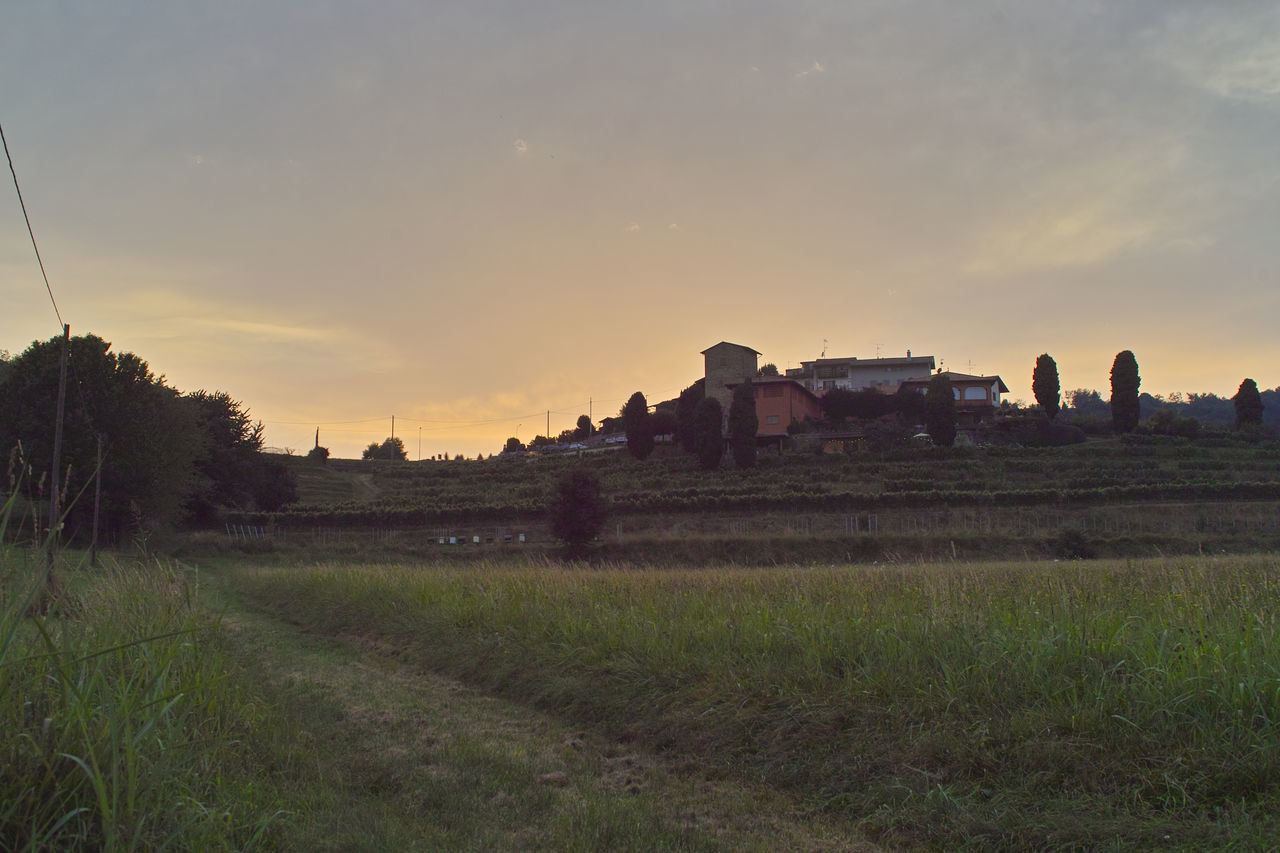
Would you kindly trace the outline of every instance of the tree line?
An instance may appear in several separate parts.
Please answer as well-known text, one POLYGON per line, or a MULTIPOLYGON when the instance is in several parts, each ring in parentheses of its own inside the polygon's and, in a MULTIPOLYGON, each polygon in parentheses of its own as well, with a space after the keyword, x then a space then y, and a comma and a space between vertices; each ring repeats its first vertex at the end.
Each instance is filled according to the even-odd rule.
POLYGON ((69 338, 62 448, 58 472, 52 470, 54 437, 63 337, 34 342, 18 356, 0 355, 0 446, 7 451, 8 493, 18 492, 36 506, 48 500, 53 489, 58 489, 64 513, 64 536, 84 541, 92 537, 95 485, 100 485, 100 530, 109 542, 169 525, 213 525, 226 508, 274 511, 297 500, 296 479, 284 463, 263 452, 263 428, 240 402, 224 391, 181 392, 153 373, 145 360, 130 352, 113 351, 110 343, 92 334, 69 338))

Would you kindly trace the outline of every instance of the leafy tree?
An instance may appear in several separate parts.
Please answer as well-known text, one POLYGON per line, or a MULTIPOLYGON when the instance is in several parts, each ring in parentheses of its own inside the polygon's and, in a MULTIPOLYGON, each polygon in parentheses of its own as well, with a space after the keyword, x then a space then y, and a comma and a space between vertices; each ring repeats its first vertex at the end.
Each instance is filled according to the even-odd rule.
POLYGON ((637 390, 627 401, 620 413, 627 439, 627 448, 634 457, 641 460, 646 459, 654 450, 654 434, 646 400, 643 394, 637 390))
POLYGON ((953 387, 947 374, 936 373, 930 379, 925 396, 925 416, 926 430, 934 443, 940 446, 951 447, 954 443, 957 432, 956 407, 953 387))
POLYGON ((525 445, 520 442, 518 438, 513 436, 508 438, 503 448, 503 453, 518 453, 525 450, 525 445))
POLYGON ((576 422, 576 428, 574 432, 574 439, 580 441, 584 440, 593 434, 593 425, 589 416, 584 414, 579 416, 576 422))
POLYGON ((1140 414, 1139 390, 1140 380, 1138 365, 1132 351, 1124 350, 1117 354, 1113 362, 1110 375, 1111 389, 1110 404, 1113 428, 1117 433, 1127 433, 1133 431, 1139 422, 1140 414))
POLYGON ((222 508, 247 509, 251 508, 266 509, 258 504, 256 497, 261 496, 269 503, 275 504, 289 492, 283 481, 290 477, 288 470, 267 472, 263 448, 263 425, 259 422, 255 423, 241 403, 225 392, 207 392, 202 390, 186 395, 182 400, 193 408, 202 433, 201 451, 196 460, 197 477, 185 505, 190 519, 198 524, 213 524, 222 508), (262 484, 279 477, 283 482, 269 488, 262 484))
POLYGON ((853 392, 843 388, 832 388, 823 395, 820 402, 825 418, 837 422, 853 416, 854 411, 853 392))
POLYGON ((380 444, 372 443, 362 452, 362 459, 370 460, 407 461, 407 455, 402 440, 398 437, 389 437, 380 444))
POLYGON ((756 435, 759 427, 753 385, 749 382, 743 382, 734 388, 728 416, 728 425, 729 441, 735 465, 740 468, 749 468, 754 466, 756 461, 756 435))
POLYGON ((1237 428, 1261 425, 1264 411, 1264 407, 1259 390, 1254 379, 1247 378, 1242 381, 1237 392, 1232 398, 1235 410, 1235 423, 1237 428))
POLYGON ((678 428, 678 423, 676 415, 673 410, 664 408, 655 410, 650 416, 650 420, 652 431, 655 436, 663 436, 675 434, 678 428))
POLYGON ((695 450, 700 466, 705 470, 714 470, 718 468, 724 451, 724 443, 722 433, 723 412, 719 401, 712 397, 706 397, 696 405, 694 420, 695 450))
POLYGON ((331 452, 328 448, 317 445, 308 452, 306 457, 307 459, 320 464, 326 464, 331 452))
POLYGON ((574 554, 580 553, 591 540, 598 536, 603 527, 607 514, 607 506, 599 479, 588 471, 576 469, 566 473, 558 482, 549 507, 550 522, 553 535, 564 543, 569 551, 574 554))
POLYGON ((1035 399, 1050 420, 1055 418, 1060 408, 1060 383, 1056 363, 1053 358, 1046 353, 1039 356, 1036 361, 1033 371, 1032 388, 1035 399))
POLYGON ((139 526, 165 525, 178 521, 194 482, 196 460, 205 442, 194 408, 183 401, 178 391, 153 375, 145 361, 130 352, 112 352, 110 343, 94 335, 72 337, 69 342, 69 363, 60 472, 51 472, 54 423, 56 416, 62 342, 60 335, 43 342, 33 342, 25 351, 7 362, 0 383, 0 445, 6 453, 21 441, 28 463, 51 483, 66 487, 66 532, 70 537, 89 538, 93 513, 92 480, 96 467, 98 435, 105 439, 101 480, 101 530, 110 541, 139 526))
POLYGON ((676 411, 677 426, 676 433, 682 448, 689 453, 695 453, 697 448, 697 439, 694 421, 694 415, 697 405, 705 396, 705 379, 700 379, 681 392, 677 400, 676 411))
POLYGON ((757 370, 757 377, 779 376, 779 370, 775 363, 766 363, 757 370))
POLYGON ((925 417, 925 396, 917 391, 911 389, 901 385, 896 393, 891 397, 892 410, 903 420, 911 424, 918 424, 923 422, 925 417))
POLYGON ((538 450, 555 444, 556 440, 548 436, 536 435, 529 443, 528 450, 538 450))

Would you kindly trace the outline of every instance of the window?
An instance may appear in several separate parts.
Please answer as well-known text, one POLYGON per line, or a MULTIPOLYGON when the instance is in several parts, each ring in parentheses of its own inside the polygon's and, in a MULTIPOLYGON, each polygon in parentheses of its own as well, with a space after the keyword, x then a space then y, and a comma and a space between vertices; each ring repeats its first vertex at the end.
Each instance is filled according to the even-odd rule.
POLYGON ((775 425, 779 423, 779 415, 770 415, 766 417, 766 423, 770 425, 775 425))
POLYGON ((983 387, 969 386, 964 389, 964 399, 967 401, 987 401, 986 391, 983 387))

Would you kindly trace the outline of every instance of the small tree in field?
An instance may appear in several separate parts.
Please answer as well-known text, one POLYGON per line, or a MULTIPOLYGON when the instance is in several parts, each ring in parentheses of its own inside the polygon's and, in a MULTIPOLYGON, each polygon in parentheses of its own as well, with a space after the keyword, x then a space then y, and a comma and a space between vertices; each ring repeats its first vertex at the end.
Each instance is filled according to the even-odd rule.
POLYGON ((1056 363, 1053 358, 1046 353, 1041 355, 1037 358, 1033 372, 1032 383, 1032 388, 1035 399, 1050 420, 1055 418, 1060 408, 1060 383, 1056 363))
POLYGON ((956 409, 953 389, 949 377, 938 372, 931 377, 925 396, 925 414, 926 430, 935 444, 948 447, 953 445, 957 434, 956 409))
POLYGON ((700 467, 706 470, 714 470, 718 468, 724 451, 724 444, 722 434, 722 409, 718 400, 712 397, 708 397, 699 402, 695 410, 694 422, 696 453, 700 467))
POLYGON ((1118 433, 1129 433, 1137 427, 1140 415, 1139 400, 1140 376, 1135 356, 1129 349, 1116 354, 1110 374, 1111 390, 1110 404, 1113 428, 1118 433))
POLYGON ((654 436, 646 399, 642 393, 637 391, 630 397, 620 413, 627 438, 627 448, 634 457, 641 460, 646 459, 654 450, 654 436))
POLYGON ((559 481, 549 506, 550 523, 553 535, 565 544, 567 550, 572 554, 579 554, 602 531, 607 513, 607 504, 598 478, 586 470, 574 470, 565 474, 559 481))
POLYGON ((743 382, 734 388, 728 418, 729 441, 735 465, 740 468, 749 468, 754 466, 756 461, 756 437, 758 426, 753 385, 749 382, 743 382))
POLYGON ((1260 393, 1255 381, 1247 377, 1241 384, 1236 394, 1231 398, 1234 405, 1236 417, 1235 423, 1237 428, 1261 425, 1264 408, 1260 393))

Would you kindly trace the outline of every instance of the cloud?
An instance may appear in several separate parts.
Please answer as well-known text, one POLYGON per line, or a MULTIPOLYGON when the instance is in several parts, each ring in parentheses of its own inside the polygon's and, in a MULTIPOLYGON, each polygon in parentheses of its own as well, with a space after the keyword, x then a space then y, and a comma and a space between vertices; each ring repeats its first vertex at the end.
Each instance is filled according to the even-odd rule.
POLYGON ((820 62, 815 60, 812 65, 794 74, 794 79, 800 79, 812 75, 820 74, 825 72, 825 68, 820 62))
POLYGON ((528 152, 529 148, 527 141, 522 138, 517 138, 513 143, 513 147, 518 155, 524 155, 528 152))
POLYGON ((203 166, 212 165, 213 161, 212 159, 198 153, 190 153, 186 155, 186 159, 189 164, 198 168, 203 166))
POLYGON ((1217 7, 1207 7, 1175 18, 1153 50, 1155 57, 1176 69, 1191 84, 1226 99, 1246 102, 1280 104, 1280 9, 1270 9, 1252 14, 1238 14, 1234 7, 1228 15, 1217 7))
POLYGON ((641 230, 641 226, 635 222, 631 222, 626 226, 624 230, 630 233, 637 232, 641 230))
POLYGON ((667 226, 668 230, 673 230, 671 231, 679 230, 679 226, 676 222, 672 222, 667 226))
POLYGON ((1208 214, 1207 205, 1187 203, 1196 190, 1184 172, 1182 152, 1175 150, 1162 159, 1143 152, 1090 160, 1045 176, 995 215, 976 235, 975 248, 964 267, 968 273, 1010 275, 1036 270, 1094 265, 1127 252, 1153 247, 1186 247, 1208 238, 1194 236, 1198 221, 1192 211, 1208 214))

